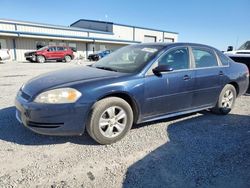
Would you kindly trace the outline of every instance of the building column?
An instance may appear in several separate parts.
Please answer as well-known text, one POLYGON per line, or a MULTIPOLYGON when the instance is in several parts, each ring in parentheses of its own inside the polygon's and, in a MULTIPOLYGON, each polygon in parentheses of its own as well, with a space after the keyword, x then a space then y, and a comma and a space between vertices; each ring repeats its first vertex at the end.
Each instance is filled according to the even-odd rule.
POLYGON ((12 41, 13 43, 13 45, 14 57, 15 62, 17 59, 16 46, 16 39, 14 37, 12 41))
POLYGON ((88 43, 86 43, 86 61, 88 57, 88 43))
POLYGON ((135 41, 135 27, 133 27, 133 41, 135 41))

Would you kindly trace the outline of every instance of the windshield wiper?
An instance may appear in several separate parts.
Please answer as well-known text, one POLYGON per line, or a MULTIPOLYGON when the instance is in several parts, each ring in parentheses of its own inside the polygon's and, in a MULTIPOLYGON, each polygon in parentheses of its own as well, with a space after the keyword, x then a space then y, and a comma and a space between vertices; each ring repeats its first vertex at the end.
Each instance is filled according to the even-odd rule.
POLYGON ((94 68, 96 68, 106 70, 117 72, 117 70, 109 67, 98 66, 94 68))

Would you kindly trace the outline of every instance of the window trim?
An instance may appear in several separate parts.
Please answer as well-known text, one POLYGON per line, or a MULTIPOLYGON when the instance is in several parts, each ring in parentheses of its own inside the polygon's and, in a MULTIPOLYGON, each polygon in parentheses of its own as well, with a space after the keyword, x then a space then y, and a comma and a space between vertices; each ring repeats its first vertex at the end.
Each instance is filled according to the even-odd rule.
POLYGON ((218 61, 218 59, 217 55, 214 50, 210 49, 206 47, 190 46, 190 52, 192 55, 192 68, 196 70, 200 69, 215 68, 221 67, 221 63, 220 65, 221 62, 218 61), (196 49, 209 52, 213 55, 217 63, 217 65, 216 66, 200 67, 196 67, 195 59, 193 51, 193 49, 196 49))
POLYGON ((152 71, 155 66, 155 65, 159 60, 160 59, 165 55, 170 52, 174 50, 182 48, 186 48, 188 52, 189 60, 189 68, 185 69, 174 70, 170 72, 165 72, 161 73, 164 75, 165 74, 178 72, 190 70, 194 69, 192 67, 192 63, 191 54, 190 47, 186 45, 183 46, 179 46, 173 47, 168 49, 159 56, 152 64, 148 69, 145 74, 145 76, 150 76, 154 75, 153 71, 152 71))
MULTIPOLYGON (((221 67, 229 67, 230 65, 230 59, 227 64, 228 65, 225 65, 223 64, 219 55, 219 52, 218 52, 214 50, 215 53, 218 61, 221 67)), ((224 54, 222 53, 222 55, 226 55, 224 54)))

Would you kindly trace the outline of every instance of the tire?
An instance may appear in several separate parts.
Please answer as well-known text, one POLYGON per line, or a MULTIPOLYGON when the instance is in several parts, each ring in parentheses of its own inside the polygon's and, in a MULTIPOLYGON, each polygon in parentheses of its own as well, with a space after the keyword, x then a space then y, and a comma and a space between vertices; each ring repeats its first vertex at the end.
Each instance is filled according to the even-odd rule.
POLYGON ((116 97, 108 97, 97 102, 93 105, 86 128, 89 135, 97 142, 101 144, 110 144, 116 142, 124 137, 131 128, 133 123, 133 112, 129 104, 124 100, 120 98, 116 97))
POLYGON ((38 55, 37 58, 36 58, 38 63, 45 63, 46 60, 44 56, 40 55, 38 55))
POLYGON ((227 84, 222 90, 220 94, 219 98, 215 107, 211 109, 211 111, 217 114, 225 115, 227 114, 233 109, 237 95, 236 90, 234 86, 230 84, 227 84))
POLYGON ((71 56, 67 55, 64 57, 65 62, 70 62, 72 60, 71 56))

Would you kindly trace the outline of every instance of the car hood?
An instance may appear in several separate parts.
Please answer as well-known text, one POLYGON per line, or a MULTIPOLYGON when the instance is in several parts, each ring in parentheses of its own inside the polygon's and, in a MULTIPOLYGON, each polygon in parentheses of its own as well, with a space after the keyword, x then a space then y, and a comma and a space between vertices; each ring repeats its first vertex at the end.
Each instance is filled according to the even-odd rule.
POLYGON ((32 54, 33 53, 42 52, 42 50, 36 50, 32 51, 29 51, 24 54, 32 54))
POLYGON ((24 55, 29 54, 35 53, 35 51, 29 51, 24 53, 26 54, 24 55))
POLYGON ((34 96, 43 91, 48 90, 55 87, 60 87, 60 85, 65 85, 70 83, 79 82, 95 81, 96 80, 119 77, 126 74, 127 73, 114 72, 95 68, 87 66, 86 66, 79 68, 79 67, 68 69, 61 70, 48 73, 38 76, 30 80, 24 85, 22 90, 27 94, 30 96, 34 96))
POLYGON ((250 50, 236 50, 234 51, 224 52, 224 54, 230 57, 250 57, 250 50))

